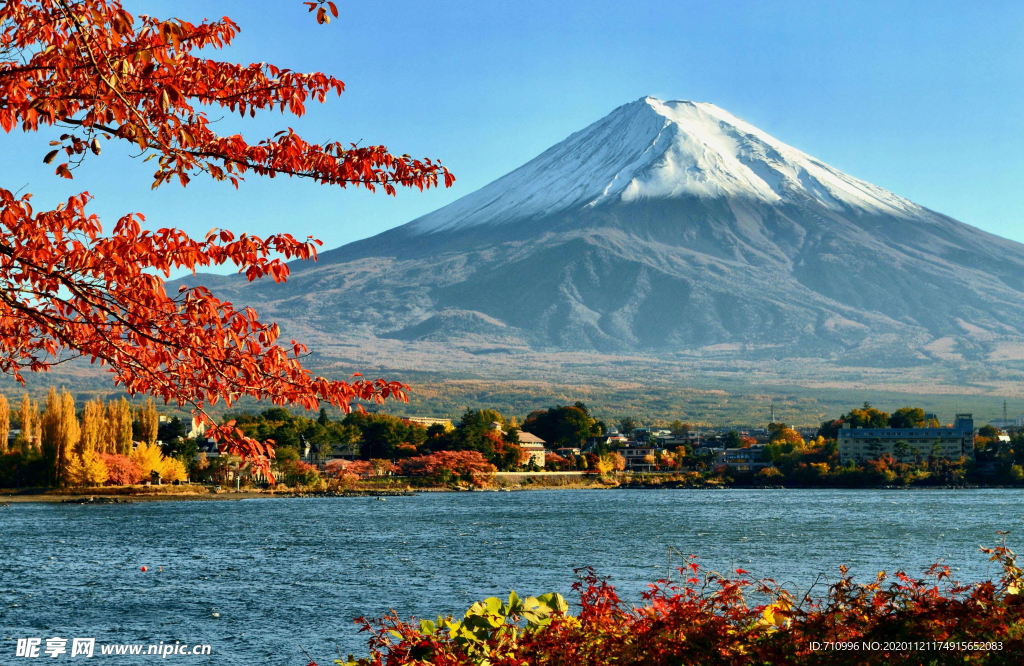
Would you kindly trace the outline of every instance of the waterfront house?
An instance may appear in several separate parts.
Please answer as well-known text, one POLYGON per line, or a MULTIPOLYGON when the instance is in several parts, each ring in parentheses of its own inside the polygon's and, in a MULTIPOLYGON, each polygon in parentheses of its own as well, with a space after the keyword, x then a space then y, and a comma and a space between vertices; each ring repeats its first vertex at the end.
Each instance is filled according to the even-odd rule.
MULTIPOLYGON (((526 465, 533 464, 540 468, 545 467, 545 457, 546 449, 544 440, 531 433, 524 431, 519 431, 518 436, 518 445, 528 456, 521 464, 526 465)), ((491 422, 491 428, 504 436, 508 432, 502 431, 500 422, 491 422)))
POLYGON ((618 449, 618 453, 625 459, 625 469, 628 471, 654 471, 657 465, 652 465, 649 461, 644 459, 650 456, 657 457, 657 454, 663 450, 656 447, 637 442, 633 442, 631 446, 626 446, 618 449))
POLYGON ((545 467, 545 441, 530 432, 520 431, 518 436, 520 448, 530 456, 524 464, 530 464, 532 463, 541 468, 545 467))
POLYGON ((744 448, 727 448, 715 450, 715 467, 726 467, 731 470, 756 472, 772 465, 771 461, 764 457, 764 445, 755 445, 744 448))

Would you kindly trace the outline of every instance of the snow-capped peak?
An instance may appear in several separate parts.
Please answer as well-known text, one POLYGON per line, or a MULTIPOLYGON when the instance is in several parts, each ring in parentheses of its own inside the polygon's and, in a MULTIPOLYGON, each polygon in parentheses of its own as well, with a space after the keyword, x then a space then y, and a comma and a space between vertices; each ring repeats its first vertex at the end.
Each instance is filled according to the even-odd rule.
POLYGON ((621 202, 690 196, 706 198, 746 198, 770 203, 798 203, 813 200, 832 210, 906 216, 919 216, 924 209, 885 190, 845 174, 776 139, 713 104, 684 101, 664 102, 650 96, 617 108, 607 116, 565 139, 518 169, 443 208, 409 223, 415 231, 428 232, 536 219, 571 209, 621 202))

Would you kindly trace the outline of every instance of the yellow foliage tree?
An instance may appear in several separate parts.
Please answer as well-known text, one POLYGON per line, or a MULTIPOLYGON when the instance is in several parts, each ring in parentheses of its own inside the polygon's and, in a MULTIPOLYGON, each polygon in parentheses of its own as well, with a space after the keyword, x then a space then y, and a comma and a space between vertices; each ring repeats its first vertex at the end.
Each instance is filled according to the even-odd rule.
POLYGON ((8 449, 8 441, 10 429, 10 408, 6 397, 0 393, 0 454, 6 453, 8 449))
POLYGON ((47 395, 46 410, 42 418, 40 432, 40 445, 49 470, 49 478, 52 483, 59 485, 67 482, 66 473, 67 467, 78 444, 80 430, 75 410, 74 401, 70 393, 65 390, 62 395, 57 393, 55 388, 51 387, 47 395))
POLYGON ((809 468, 814 471, 817 476, 827 476, 829 472, 829 466, 827 462, 822 462, 820 463, 810 463, 809 468))
POLYGON ((62 408, 61 413, 61 420, 58 432, 60 437, 60 468, 62 472, 75 454, 79 446, 81 431, 75 408, 75 402, 70 392, 65 389, 61 395, 62 408))
POLYGON ((161 473, 162 478, 164 482, 171 482, 176 481, 183 482, 187 480, 187 472, 183 463, 176 458, 170 457, 164 459, 164 464, 161 473))
POLYGON ((149 479, 154 471, 161 475, 164 473, 165 461, 158 446, 141 443, 130 453, 130 458, 139 468, 143 475, 144 481, 149 479))
POLYGON ((105 412, 102 400, 97 399, 86 402, 82 413, 81 424, 81 433, 79 449, 79 454, 88 451, 94 451, 108 454, 105 441, 105 412))
POLYGON ((33 431, 33 426, 35 422, 33 415, 32 402, 27 392, 23 397, 19 414, 19 423, 24 445, 30 448, 34 440, 33 431))
POLYGON ((67 467, 67 478, 69 484, 81 487, 103 485, 108 479, 108 469, 98 453, 92 450, 85 450, 79 455, 73 455, 67 467))
POLYGON ((45 411, 42 418, 40 436, 40 446, 47 468, 47 479, 50 484, 59 484, 61 479, 59 454, 60 440, 59 430, 62 414, 63 404, 55 388, 51 387, 47 395, 45 411))
POLYGON ((795 449, 804 449, 806 445, 805 442, 798 432, 792 428, 787 427, 774 433, 772 438, 772 442, 778 442, 780 441, 792 444, 795 449))
POLYGON ((121 400, 108 402, 105 417, 104 440, 105 444, 104 448, 107 453, 114 453, 128 456, 132 450, 132 419, 130 405, 122 395, 121 400))
POLYGON ((151 445, 156 443, 157 439, 159 419, 152 398, 149 398, 143 407, 138 410, 137 416, 140 426, 140 435, 141 441, 151 445))
POLYGON ((37 450, 40 448, 40 435, 42 427, 42 415, 37 401, 32 401, 31 404, 30 414, 31 418, 31 431, 32 435, 31 446, 37 450))
POLYGON ((607 474, 615 469, 615 461, 610 454, 604 454, 597 459, 596 468, 599 474, 603 475, 607 474))

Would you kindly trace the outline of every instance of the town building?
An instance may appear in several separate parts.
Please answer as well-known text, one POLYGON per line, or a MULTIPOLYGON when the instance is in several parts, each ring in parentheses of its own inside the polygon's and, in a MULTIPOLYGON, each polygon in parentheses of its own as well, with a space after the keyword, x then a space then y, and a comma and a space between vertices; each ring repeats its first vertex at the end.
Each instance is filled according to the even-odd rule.
MULTIPOLYGON (((533 434, 525 431, 519 431, 518 436, 519 447, 529 456, 521 464, 526 465, 534 464, 542 469, 545 465, 545 453, 546 455, 545 441, 533 434)), ((491 428, 504 436, 508 432, 502 431, 500 422, 491 422, 491 428)))
POLYGON ((771 461, 764 456, 764 445, 753 445, 745 448, 723 448, 715 450, 715 467, 728 467, 730 470, 755 472, 773 465, 771 461))
POLYGON ((518 436, 520 448, 530 456, 524 463, 528 465, 532 463, 541 468, 545 467, 545 441, 530 432, 520 431, 518 436))
POLYGON ((891 428, 873 428, 851 427, 849 423, 844 422, 838 433, 837 444, 841 464, 858 463, 888 454, 902 462, 911 463, 930 458, 958 459, 962 456, 973 460, 974 452, 974 422, 971 414, 957 414, 954 423, 949 427, 891 428))
POLYGON ((450 418, 438 418, 430 417, 410 416, 408 417, 402 417, 404 421, 410 424, 420 425, 427 428, 433 425, 442 425, 447 433, 455 429, 450 418))
POLYGON ((619 448, 618 451, 625 459, 625 469, 629 471, 654 471, 657 467, 644 459, 650 456, 657 457, 657 453, 663 450, 656 447, 642 444, 643 443, 635 443, 635 445, 619 448))

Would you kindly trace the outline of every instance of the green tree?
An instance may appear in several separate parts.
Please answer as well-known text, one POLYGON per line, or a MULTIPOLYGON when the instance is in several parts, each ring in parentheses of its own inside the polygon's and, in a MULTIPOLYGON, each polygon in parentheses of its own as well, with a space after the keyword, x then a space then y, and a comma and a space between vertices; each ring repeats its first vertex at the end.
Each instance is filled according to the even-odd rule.
POLYGON ((924 409, 920 408, 903 407, 898 409, 888 418, 887 423, 890 428, 919 428, 924 426, 926 421, 924 409))
POLYGON ((362 430, 362 434, 360 450, 360 457, 365 460, 374 459, 393 459, 397 448, 403 441, 404 430, 400 421, 393 418, 375 418, 366 423, 362 430))
POLYGON ((640 424, 634 417, 628 416, 620 418, 619 425, 619 431, 626 436, 631 436, 640 424))
POLYGON ((681 435, 689 433, 690 428, 689 424, 683 422, 679 419, 675 419, 670 426, 673 435, 681 435))
POLYGON ((979 435, 986 438, 993 439, 997 438, 1000 434, 999 430, 992 426, 988 424, 979 429, 979 435))
POLYGON ((817 435, 827 440, 833 440, 837 439, 839 430, 842 426, 843 420, 841 419, 826 420, 821 423, 817 435))
POLYGON ((589 413, 585 405, 578 403, 572 406, 558 406, 544 410, 538 410, 531 413, 523 423, 522 430, 529 432, 542 439, 554 448, 567 447, 582 448, 589 438, 600 436, 603 428, 589 413))
POLYGON ((178 416, 174 416, 168 421, 158 423, 158 439, 165 443, 173 441, 180 438, 184 438, 188 434, 188 429, 178 416))
POLYGON ((740 434, 737 430, 733 429, 728 432, 723 438, 724 445, 728 448, 742 448, 742 438, 740 434))

